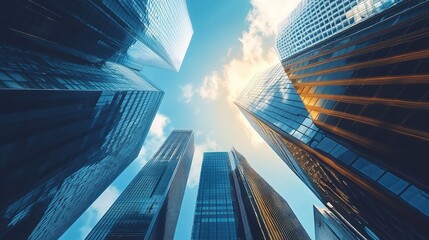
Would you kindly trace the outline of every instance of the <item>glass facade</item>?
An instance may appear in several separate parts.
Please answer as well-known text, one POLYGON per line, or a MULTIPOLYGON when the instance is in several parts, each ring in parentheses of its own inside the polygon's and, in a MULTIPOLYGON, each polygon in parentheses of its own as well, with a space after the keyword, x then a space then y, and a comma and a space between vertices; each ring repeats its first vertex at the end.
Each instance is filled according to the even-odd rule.
MULTIPOLYGON (((429 192, 428 158, 429 126, 429 36, 429 13, 429 1, 404 1, 351 28, 336 34, 322 42, 305 49, 297 56, 282 59, 282 63, 289 78, 293 84, 315 124, 326 132, 363 155, 371 162, 381 166, 422 189, 429 192)), ((406 184, 398 184, 397 193, 401 192, 406 184)))
POLYGON ((228 152, 204 152, 203 159, 197 199, 192 234, 192 239, 245 239, 243 224, 237 200, 237 190, 234 183, 232 168, 228 152))
POLYGON ((310 239, 288 204, 264 179, 255 172, 244 157, 233 148, 230 152, 205 152, 203 160, 192 234, 192 239, 296 239, 303 240, 310 239))
POLYGON ((174 130, 148 162, 133 180, 101 219, 89 234, 86 239, 173 239, 183 197, 189 173, 194 152, 194 140, 192 131, 182 130, 174 130))
POLYGON ((151 125, 164 93, 127 68, 112 64, 107 64, 101 67, 75 62, 61 60, 15 48, 1 46, 0 51, 0 138, 0 189, 2 193, 0 200, 0 239, 57 239, 137 156, 151 125))
POLYGON ((326 239, 335 240, 343 240, 341 239, 355 240, 364 239, 364 237, 354 230, 346 221, 342 220, 327 208, 319 208, 313 205, 314 216, 315 236, 315 240, 328 240, 326 239))
POLYGON ((108 61, 115 62, 128 67, 139 70, 145 65, 156 66, 178 71, 180 67, 191 39, 193 32, 185 0, 155 0, 133 1, 98 0, 91 1, 83 0, 38 0, 32 1, 18 0, 2 4, 0 11, 0 43, 5 43, 20 47, 26 47, 33 51, 48 51, 55 55, 74 57, 94 63, 98 63, 108 61))
POLYGON ((338 0, 334 1, 318 0, 302 0, 298 6, 279 24, 279 33, 276 42, 278 53, 281 59, 289 58, 302 50, 326 39, 333 35, 345 30, 370 18, 375 15, 387 9, 404 0, 338 0))
POLYGON ((311 240, 306 232, 290 207, 287 203, 249 164, 245 158, 236 150, 232 149, 231 154, 231 158, 235 167, 234 171, 236 176, 240 199, 244 209, 244 214, 246 217, 249 227, 253 239, 270 239, 311 240))
POLYGON ((429 234, 426 226, 429 219, 429 194, 421 188, 400 177, 395 173, 374 162, 368 160, 365 156, 336 140, 314 124, 300 97, 284 72, 281 65, 278 65, 256 76, 236 101, 237 105, 255 129, 286 163, 325 204, 332 204, 333 208, 367 238, 371 239, 374 233, 382 239, 425 239, 429 234))

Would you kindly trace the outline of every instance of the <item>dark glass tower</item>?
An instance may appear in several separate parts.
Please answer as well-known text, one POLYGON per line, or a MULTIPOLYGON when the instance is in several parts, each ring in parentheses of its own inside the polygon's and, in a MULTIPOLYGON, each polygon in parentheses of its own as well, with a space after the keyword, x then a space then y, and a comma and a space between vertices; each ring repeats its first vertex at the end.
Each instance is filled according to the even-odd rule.
POLYGON ((343 219, 341 219, 327 208, 319 208, 313 205, 314 216, 315 236, 315 240, 343 240, 341 239, 355 240, 364 239, 364 237, 357 232, 348 222, 343 219))
POLYGON ((132 1, 98 0, 89 1, 85 0, 16 0, 2 4, 0 11, 0 43, 6 43, 33 51, 49 51, 52 55, 74 57, 94 63, 101 63, 107 61, 118 63, 131 68, 140 70, 145 65, 157 66, 178 71, 180 67, 191 39, 193 32, 185 0, 154 0, 132 1))
POLYGON ((317 36, 322 28, 307 26, 301 18, 312 18, 316 15, 307 9, 318 9, 322 1, 306 1, 295 11, 296 18, 293 17, 283 23, 277 44, 283 66, 315 124, 336 139, 363 155, 371 161, 385 168, 420 188, 429 191, 429 163, 428 159, 429 123, 429 0, 416 0, 414 1, 362 1, 375 12, 357 21, 352 12, 358 13, 359 6, 344 7, 341 3, 329 5, 326 19, 333 19, 331 24, 324 27, 325 37, 319 41, 310 41, 313 36, 317 36), (297 28, 308 31, 299 42, 305 43, 304 37, 310 38, 305 47, 286 43, 293 41, 288 38, 295 33, 289 30, 297 28), (351 22, 353 26, 336 30, 342 26, 340 19, 351 22), (339 15, 338 22, 334 22, 339 15), (365 2, 373 2, 372 5, 365 2))
POLYGON ((192 35, 192 29, 185 0, 171 1, 147 0, 143 1, 81 0, 18 0, 5 3, 0 7, 0 190, 0 239, 57 239, 138 155, 163 96, 162 92, 131 69, 140 70, 146 64, 177 70, 179 69, 192 35))
POLYGON ((176 226, 189 173, 194 152, 194 139, 192 131, 182 130, 174 130, 148 162, 136 176, 89 234, 86 239, 173 239, 176 226))
POLYGON ((226 152, 216 152, 204 153, 201 175, 193 226, 192 239, 292 239, 305 240, 310 239, 287 203, 265 180, 254 171, 243 156, 233 148, 230 153, 226 152))
POLYGON ((309 114, 292 84, 286 76, 280 64, 256 76, 239 97, 236 103, 244 115, 258 132, 285 162, 307 185, 324 204, 329 204, 364 236, 371 239, 374 233, 382 239, 427 239, 429 232, 427 225, 429 221, 429 195, 425 190, 401 177, 389 169, 369 160, 363 155, 332 137, 314 124, 309 114))
POLYGON ((102 67, 63 61, 58 59, 13 48, 0 47, 0 189, 2 193, 0 200, 0 239, 57 239, 138 155, 163 96, 162 92, 129 69, 115 64, 107 64, 102 67))

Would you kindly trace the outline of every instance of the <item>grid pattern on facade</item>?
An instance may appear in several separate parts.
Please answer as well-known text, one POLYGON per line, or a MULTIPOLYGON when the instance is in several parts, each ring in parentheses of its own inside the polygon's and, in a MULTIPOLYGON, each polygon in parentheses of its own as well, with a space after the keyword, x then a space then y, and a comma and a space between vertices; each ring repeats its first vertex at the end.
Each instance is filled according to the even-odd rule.
POLYGON ((3 37, 0 41, 22 47, 34 46, 29 50, 36 50, 49 51, 51 55, 62 55, 71 56, 95 63, 111 61, 136 69, 142 69, 143 65, 152 65, 178 71, 180 67, 192 36, 193 32, 185 0, 156 0, 132 1, 94 0, 95 1, 78 0, 72 1, 68 0, 28 1, 20 0, 4 4, 0 10, 0 33, 3 37))
POLYGON ((101 68, 94 66, 67 62, 11 48, 1 47, 2 57, 0 64, 0 95, 1 101, 0 122, 3 128, 0 134, 1 176, 0 187, 4 194, 0 201, 2 221, 0 231, 0 238, 31 239, 49 239, 59 237, 123 170, 138 154, 164 94, 138 75, 131 75, 130 70, 111 64, 101 68))
MULTIPOLYGON (((282 66, 277 66, 261 74, 256 76, 249 86, 245 89, 236 102, 240 109, 252 125, 288 165, 316 194, 324 202, 334 202, 333 205, 345 212, 348 218, 361 217, 366 220, 355 220, 351 222, 367 222, 372 229, 377 228, 378 233, 390 235, 400 226, 401 217, 392 216, 389 209, 382 209, 385 201, 392 202, 398 206, 408 205, 407 209, 414 209, 419 210, 414 214, 422 219, 426 219, 428 214, 428 194, 415 186, 382 167, 368 160, 363 156, 332 139, 313 124, 310 117, 293 86, 281 70, 282 66), (365 193, 366 190, 353 193, 353 188, 349 188, 339 181, 345 170, 353 176, 351 180, 361 179, 365 181, 366 185, 376 189, 375 192, 383 192, 382 197, 378 194, 371 196, 370 204, 380 206, 380 210, 366 211, 367 207, 358 197, 374 194, 374 190, 365 193), (391 226, 380 226, 374 219, 378 217, 388 217, 392 217, 391 226), (335 171, 326 170, 328 165, 335 166, 335 171), (373 212, 380 212, 376 217, 372 216, 373 212), (387 227, 391 227, 390 232, 385 232, 387 227), (326 190, 330 186, 335 186, 334 189, 326 190), (331 191, 337 192, 326 195, 331 191), (320 161, 326 163, 321 165, 320 161), (379 196, 382 200, 377 200, 379 196)), ((418 236, 423 230, 409 226, 418 236)), ((407 213, 401 212, 401 216, 406 218, 407 213)), ((397 233, 405 237, 406 233, 397 233)), ((361 231, 365 227, 361 226, 361 231)))
MULTIPOLYGON (((305 240, 310 238, 285 200, 252 168, 244 157, 237 151, 234 149, 232 150, 233 160, 237 168, 236 173, 239 180, 242 184, 244 188, 242 192, 242 198, 248 198, 251 206, 247 206, 246 211, 249 215, 252 211, 257 218, 258 226, 251 226, 252 231, 260 231, 264 239, 284 239, 305 240)), ((253 239, 258 239, 255 235, 253 239)))
POLYGON ((205 152, 204 154, 202 166, 196 206, 192 234, 192 239, 244 239, 241 219, 238 208, 236 190, 233 183, 232 174, 233 174, 229 157, 227 152, 205 152))
MULTIPOLYGON (((175 175, 176 169, 185 164, 191 161, 193 152, 193 135, 192 131, 173 131, 162 145, 143 168, 132 181, 89 234, 86 239, 115 239, 119 238, 134 239, 141 239, 148 238, 153 234, 163 234, 153 232, 154 224, 164 217, 162 209, 166 207, 166 198, 175 175), (191 154, 188 153, 191 149, 191 154)), ((180 198, 174 200, 178 202, 169 204, 176 204, 181 202, 180 198)), ((178 219, 168 219, 174 221, 178 219)))
POLYGON ((429 177, 425 169, 429 167, 426 157, 429 134, 428 124, 429 120, 429 52, 429 18, 426 10, 429 6, 429 1, 414 1, 404 3, 390 9, 386 16, 382 14, 359 24, 352 30, 342 32, 331 39, 307 49, 299 57, 282 62, 286 71, 316 125, 344 140, 358 151, 387 168, 393 171, 422 188, 428 188, 429 177))
POLYGON ((279 33, 276 42, 277 49, 281 60, 288 58, 304 49, 324 40, 369 18, 385 10, 402 1, 403 0, 338 0, 334 1, 318 0, 303 0, 292 12, 289 16, 284 19, 279 25, 279 33))

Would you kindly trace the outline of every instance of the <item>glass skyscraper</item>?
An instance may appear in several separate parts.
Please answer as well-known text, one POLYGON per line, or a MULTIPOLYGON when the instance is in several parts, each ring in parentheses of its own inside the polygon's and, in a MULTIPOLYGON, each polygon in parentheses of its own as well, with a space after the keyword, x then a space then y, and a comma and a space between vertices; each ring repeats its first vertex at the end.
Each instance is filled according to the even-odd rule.
POLYGON ((237 198, 237 190, 234 184, 232 168, 228 152, 204 152, 200 178, 192 234, 191 239, 245 239, 243 224, 237 198))
POLYGON ((100 0, 89 1, 85 0, 16 0, 2 4, 0 11, 0 43, 6 43, 33 51, 49 51, 53 54, 74 57, 94 63, 101 63, 107 61, 115 62, 128 67, 139 70, 146 65, 156 66, 174 70, 179 70, 192 36, 193 31, 185 0, 154 0, 132 1, 100 0))
POLYGON ((172 69, 178 71, 193 34, 185 0, 142 1, 84 0, 18 0, 3 3, 0 9, 0 165, 0 215, 0 239, 57 239, 138 155, 164 94, 134 70, 141 70, 143 66, 150 65, 172 69))
POLYGON ((310 239, 291 209, 284 199, 260 176, 254 171, 243 156, 233 148, 230 152, 208 152, 204 153, 201 175, 193 226, 192 239, 300 239, 304 240, 310 239))
POLYGON ((192 131, 184 130, 174 130, 168 137, 163 144, 146 164, 88 235, 86 239, 173 239, 184 193, 189 173, 194 152, 194 136, 192 131))
POLYGON ((401 177, 395 172, 367 159, 366 156, 354 150, 336 139, 314 124, 300 97, 284 72, 282 65, 278 65, 256 76, 237 99, 236 104, 255 129, 297 175, 315 194, 326 205, 331 204, 333 208, 363 235, 369 239, 378 236, 382 239, 426 239, 429 235, 429 231, 426 226, 429 220, 429 195, 425 190, 401 177))
POLYGON ((138 155, 158 108, 164 93, 131 70, 115 64, 107 64, 101 67, 66 61, 19 49, 1 46, 0 51, 0 186, 1 193, 0 204, 0 239, 57 239, 138 155))
POLYGON ((428 158, 429 128, 429 62, 429 0, 405 1, 384 1, 368 0, 351 7, 345 2, 360 2, 354 1, 331 2, 327 1, 305 1, 280 27, 280 33, 277 40, 277 45, 282 64, 290 80, 300 96, 314 123, 328 134, 363 155, 371 161, 385 168, 421 189, 429 192, 428 158), (320 24, 324 23, 315 19, 319 10, 326 13, 326 21, 331 20, 329 25, 321 29, 308 23, 302 19, 313 19, 320 24), (338 30, 347 17, 351 17, 352 25, 338 30), (325 30, 328 34, 319 40, 313 40, 325 30), (306 29, 298 34, 293 29, 306 29), (361 19, 356 22, 356 15, 361 19), (320 5, 327 5, 323 9, 320 5))

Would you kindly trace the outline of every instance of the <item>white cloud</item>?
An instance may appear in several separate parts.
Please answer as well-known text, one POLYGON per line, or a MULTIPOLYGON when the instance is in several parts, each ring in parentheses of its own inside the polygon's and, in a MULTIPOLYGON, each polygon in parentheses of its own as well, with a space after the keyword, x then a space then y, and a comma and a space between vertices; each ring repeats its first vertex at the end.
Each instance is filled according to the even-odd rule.
POLYGON ((147 137, 143 146, 136 160, 143 165, 148 161, 150 157, 161 145, 165 141, 166 137, 166 128, 170 126, 171 121, 170 118, 160 113, 157 113, 152 124, 147 137))
POLYGON ((219 148, 217 142, 208 138, 207 137, 204 143, 200 144, 196 144, 195 146, 195 150, 191 168, 187 184, 189 188, 190 187, 194 187, 197 186, 199 182, 200 174, 202 163, 203 153, 207 151, 214 151, 218 149, 219 148))
POLYGON ((87 216, 84 223, 80 229, 81 235, 81 239, 84 239, 89 233, 96 224, 120 195, 119 190, 113 186, 109 186, 97 199, 88 209, 85 213, 87 216))
MULTIPOLYGON (((200 95, 204 98, 210 100, 215 100, 220 91, 225 91, 230 107, 237 108, 232 104, 255 74, 263 71, 274 65, 280 63, 274 46, 277 27, 280 21, 292 11, 299 2, 299 0, 251 0, 252 9, 247 16, 246 20, 249 24, 248 29, 240 36, 241 47, 235 57, 221 67, 221 69, 212 73, 205 78, 200 88, 200 95)), ((244 117, 237 111, 237 116, 245 126, 253 144, 257 144, 262 142, 261 138, 250 125, 244 117)), ((234 52, 234 49, 229 49, 228 53, 234 52)))
POLYGON ((221 79, 220 75, 216 72, 214 72, 209 76, 205 77, 201 86, 200 87, 199 92, 200 96, 204 99, 209 99, 213 100, 216 99, 219 94, 219 92, 221 85, 221 79))
POLYGON ((189 83, 181 87, 182 93, 181 100, 182 98, 184 102, 187 103, 191 102, 193 96, 195 92, 194 89, 193 84, 189 83))

